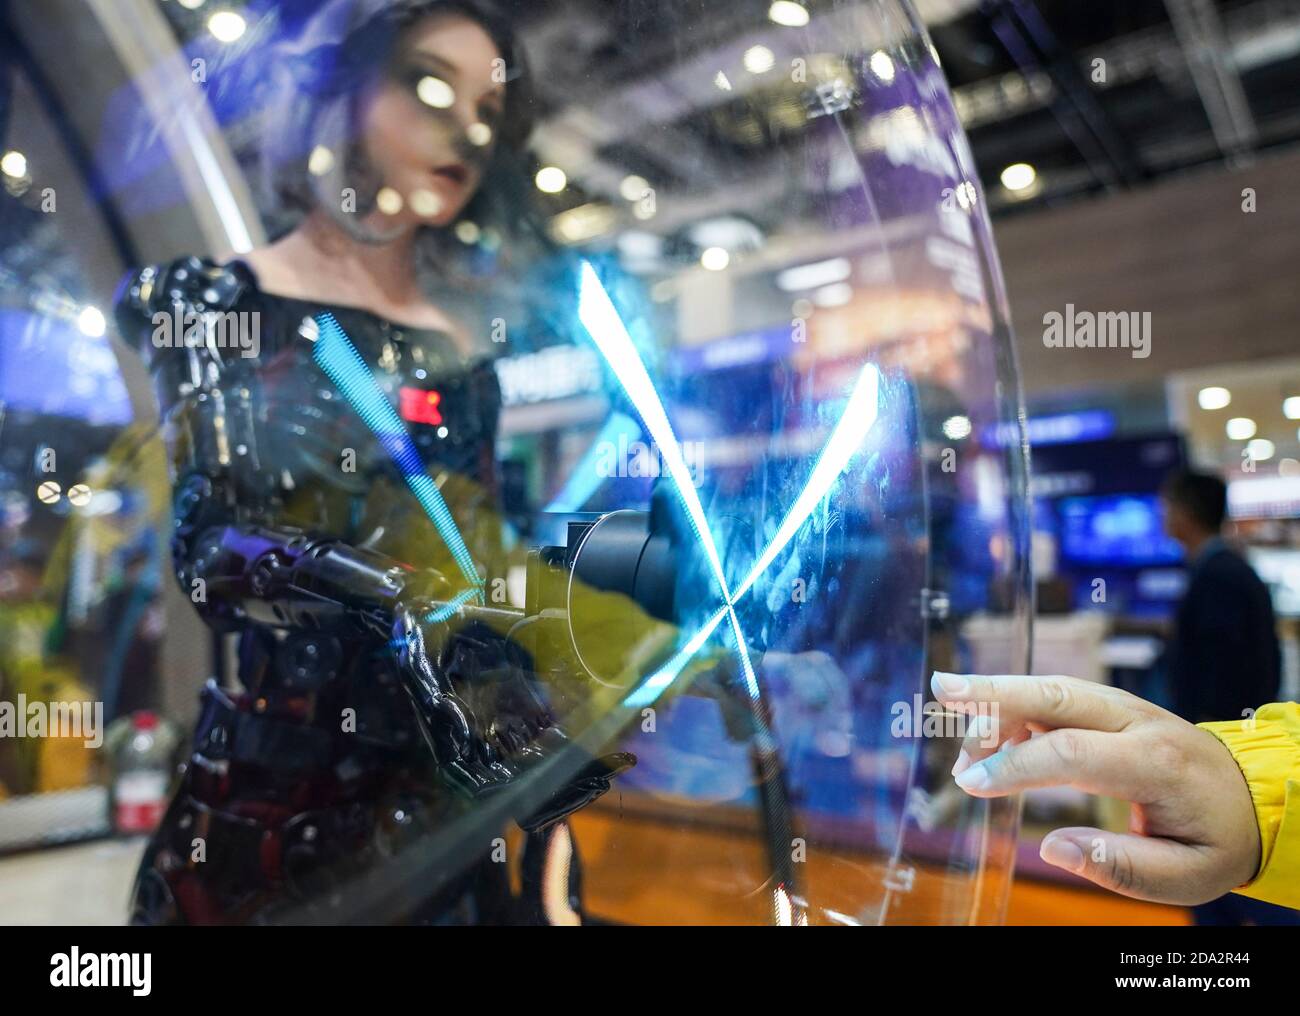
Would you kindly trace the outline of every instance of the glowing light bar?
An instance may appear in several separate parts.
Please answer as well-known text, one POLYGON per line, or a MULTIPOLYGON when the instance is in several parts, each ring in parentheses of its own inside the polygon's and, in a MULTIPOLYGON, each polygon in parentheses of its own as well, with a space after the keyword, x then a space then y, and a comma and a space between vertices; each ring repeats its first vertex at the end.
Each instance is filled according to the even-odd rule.
POLYGON ((731 604, 738 602, 790 541, 826 494, 859 449, 878 416, 879 373, 874 365, 868 364, 861 371, 847 405, 807 482, 774 536, 730 599, 731 604))
POLYGON ((719 608, 709 620, 673 657, 628 696, 623 701, 630 708, 640 708, 653 704, 676 679, 685 667, 713 633, 724 616, 730 612, 728 607, 724 606, 719 608))
MULTIPOLYGON (((448 601, 425 615, 421 620, 423 624, 435 624, 445 622, 455 616, 462 606, 472 600, 479 598, 479 590, 474 588, 463 590, 448 601)), ((398 636, 390 640, 388 646, 395 653, 402 651, 407 645, 407 638, 398 636)))
POLYGON ((687 511, 689 519, 702 545, 725 600, 730 601, 720 559, 687 465, 656 388, 622 320, 591 265, 583 261, 579 312, 580 319, 634 405, 656 444, 687 511))
POLYGON ((803 489, 780 527, 728 604, 718 610, 672 659, 624 700, 632 709, 651 705, 668 688, 716 629, 724 615, 732 619, 738 642, 743 646, 733 605, 743 597, 789 542, 857 452, 879 415, 879 374, 875 365, 867 365, 861 373, 846 408, 803 489))
POLYGON ((698 540, 703 549, 728 610, 749 692, 755 700, 759 696, 757 682, 738 618, 730 607, 732 599, 715 543, 682 451, 657 390, 626 327, 590 263, 583 261, 579 304, 579 318, 637 410, 646 428, 657 445, 698 540))
POLYGON ((333 315, 326 312, 315 317, 320 333, 314 352, 314 359, 376 436, 442 538, 471 589, 469 594, 482 600, 482 581, 449 507, 427 472, 402 421, 381 389, 367 365, 333 315))
POLYGON ((590 263, 583 263, 578 316, 637 410, 659 450, 721 592, 724 604, 671 660, 625 700, 632 707, 652 702, 671 684, 717 628, 724 615, 728 619, 751 697, 758 698, 757 682, 735 606, 787 546, 860 449, 879 414, 879 371, 868 363, 860 373, 846 407, 804 487, 772 539, 734 594, 730 591, 717 549, 679 444, 653 382, 623 322, 590 263))

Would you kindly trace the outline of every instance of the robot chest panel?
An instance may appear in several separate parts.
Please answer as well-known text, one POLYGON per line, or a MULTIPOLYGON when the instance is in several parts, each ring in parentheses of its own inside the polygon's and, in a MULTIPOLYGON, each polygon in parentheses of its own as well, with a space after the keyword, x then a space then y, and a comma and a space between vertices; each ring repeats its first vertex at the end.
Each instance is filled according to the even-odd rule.
POLYGON ((299 361, 292 370, 271 370, 262 378, 257 417, 262 466, 289 488, 314 485, 360 495, 380 476, 403 482, 413 474, 446 472, 469 473, 479 470, 485 448, 490 456, 496 422, 489 400, 482 399, 474 375, 466 371, 446 371, 436 375, 424 369, 385 369, 380 362, 350 385, 338 385, 311 364, 299 361))

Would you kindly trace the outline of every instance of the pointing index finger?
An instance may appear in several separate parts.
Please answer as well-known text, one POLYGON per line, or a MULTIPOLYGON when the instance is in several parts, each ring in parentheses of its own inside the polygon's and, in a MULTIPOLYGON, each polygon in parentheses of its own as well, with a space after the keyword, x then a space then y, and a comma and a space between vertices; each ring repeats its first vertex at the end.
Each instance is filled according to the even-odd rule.
POLYGON ((1000 712, 1021 722, 1038 724, 1049 728, 1070 727, 1116 733, 1126 729, 1141 715, 1133 705, 1107 687, 1074 678, 1057 676, 1048 677, 1013 675, 959 675, 936 672, 932 679, 932 689, 937 698, 945 704, 995 704, 1000 712))

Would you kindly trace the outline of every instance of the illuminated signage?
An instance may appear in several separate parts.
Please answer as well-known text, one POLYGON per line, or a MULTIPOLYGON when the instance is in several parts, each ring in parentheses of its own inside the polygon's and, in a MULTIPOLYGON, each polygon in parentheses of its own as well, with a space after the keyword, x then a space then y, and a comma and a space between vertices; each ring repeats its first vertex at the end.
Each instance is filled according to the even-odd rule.
MULTIPOLYGON (((1026 423, 1028 441, 1031 446, 1039 446, 1100 440, 1111 436, 1115 430, 1115 419, 1109 412, 1098 410, 1031 418, 1026 423)), ((983 429, 983 438, 986 445, 1008 446, 1019 442, 1019 428, 1013 423, 1004 423, 983 429)))

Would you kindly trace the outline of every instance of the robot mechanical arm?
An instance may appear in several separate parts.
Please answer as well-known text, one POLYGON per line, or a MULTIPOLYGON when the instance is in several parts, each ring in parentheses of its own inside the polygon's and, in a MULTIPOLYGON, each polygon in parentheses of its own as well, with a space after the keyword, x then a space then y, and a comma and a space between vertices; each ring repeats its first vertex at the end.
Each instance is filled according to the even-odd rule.
MULTIPOLYGON (((184 586, 206 589, 203 615, 215 628, 252 624, 303 631, 334 630, 382 644, 391 652, 423 737, 443 774, 463 791, 475 796, 505 787, 566 746, 568 740, 552 716, 541 684, 535 679, 525 654, 501 634, 524 618, 523 612, 454 603, 447 580, 435 572, 417 571, 367 549, 292 531, 253 525, 210 527, 177 549, 177 574, 184 586)), ((606 792, 613 777, 634 763, 632 756, 620 753, 592 760, 542 807, 519 821, 530 832, 560 820, 606 792)))
MULTIPOLYGON (((387 653, 412 704, 420 731, 441 772, 461 791, 475 797, 506 787, 560 750, 577 750, 558 726, 526 655, 504 635, 525 616, 522 612, 455 603, 449 582, 434 570, 416 570, 375 551, 278 523, 271 481, 258 462, 250 360, 232 356, 205 331, 183 344, 159 345, 154 329, 163 314, 185 321, 230 311, 254 285, 244 266, 219 267, 190 257, 169 266, 146 268, 128 280, 116 306, 120 333, 142 353, 153 374, 177 474, 172 551, 175 576, 206 622, 218 632, 251 628, 297 632, 338 632, 387 653)), ((529 832, 554 824, 607 791, 613 777, 634 763, 632 755, 615 754, 588 761, 571 780, 518 821, 529 832)))

